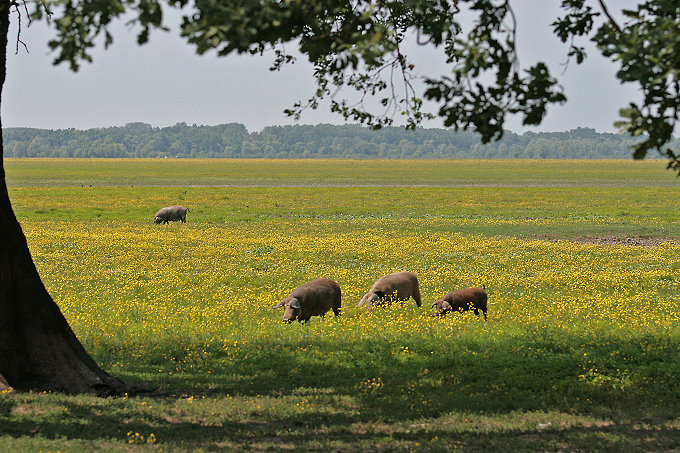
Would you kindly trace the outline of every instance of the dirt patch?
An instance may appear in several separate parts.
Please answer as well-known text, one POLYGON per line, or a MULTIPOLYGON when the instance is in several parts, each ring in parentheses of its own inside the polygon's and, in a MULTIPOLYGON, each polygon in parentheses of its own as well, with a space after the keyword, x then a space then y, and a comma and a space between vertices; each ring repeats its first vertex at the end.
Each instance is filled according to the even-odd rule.
POLYGON ((532 238, 539 240, 551 242, 569 242, 583 244, 610 245, 621 246, 654 247, 667 246, 676 247, 680 247, 680 237, 662 237, 662 238, 647 236, 635 236, 631 237, 610 235, 596 236, 566 237, 562 236, 558 237, 551 235, 533 235, 532 238))
POLYGON ((593 237, 587 237, 566 239, 569 241, 586 244, 611 245, 626 246, 653 247, 657 247, 663 245, 680 246, 680 238, 656 238, 643 236, 637 237, 600 236, 593 237))
POLYGON ((45 414, 47 411, 41 408, 22 406, 16 406, 10 411, 11 415, 28 415, 33 416, 45 414))

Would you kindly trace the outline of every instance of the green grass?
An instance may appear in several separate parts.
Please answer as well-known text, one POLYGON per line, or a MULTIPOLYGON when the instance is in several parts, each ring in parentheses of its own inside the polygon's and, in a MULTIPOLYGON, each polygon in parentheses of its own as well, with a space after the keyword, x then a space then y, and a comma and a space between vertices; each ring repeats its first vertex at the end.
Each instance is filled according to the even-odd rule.
POLYGON ((602 187, 337 187, 189 187, 167 188, 145 187, 23 187, 9 189, 14 208, 19 218, 27 220, 67 220, 71 219, 149 223, 158 208, 178 203, 191 209, 188 217, 192 223, 220 224, 224 222, 308 219, 325 219, 338 222, 378 219, 406 220, 421 219, 439 221, 441 230, 448 230, 447 220, 459 221, 455 231, 474 234, 573 239, 598 236, 643 237, 669 239, 680 238, 679 206, 680 187, 646 187, 624 188, 602 187))
POLYGON ((679 183, 656 162, 491 162, 508 171, 504 178, 473 162, 284 161, 184 161, 10 160, 7 164, 10 196, 43 280, 88 351, 109 372, 129 382, 149 382, 166 392, 163 397, 105 398, 51 394, 0 394, 0 450, 5 451, 490 451, 671 451, 680 445, 680 258, 678 246, 664 241, 680 239, 679 183), (280 312, 269 309, 295 285, 321 274, 337 279, 343 288, 343 317, 283 326, 280 312), (400 268, 414 269, 420 277, 425 306, 418 310, 411 301, 366 313, 355 305, 375 277, 400 268), (490 317, 487 323, 469 313, 435 320, 428 306, 436 296, 454 287, 474 285, 485 282, 490 294, 490 317), (179 203, 191 208, 187 224, 151 225, 156 208, 179 203), (616 238, 645 237, 653 247, 573 243, 601 237, 616 238), (408 167, 412 172, 398 184, 420 184, 424 187, 388 187, 408 167), (147 186, 139 182, 150 177, 177 186, 147 186), (90 174, 92 188, 70 183, 90 174), (287 180, 310 187, 273 187, 287 180), (444 174, 457 175, 453 183, 437 183, 444 174), (371 171, 376 185, 364 185, 371 171), (236 187, 195 187, 228 183, 236 187))
POLYGON ((634 187, 648 186, 661 187, 680 187, 680 181, 674 172, 666 170, 664 160, 600 160, 596 161, 572 160, 336 160, 208 159, 20 159, 10 158, 4 160, 8 186, 141 186, 176 187, 199 186, 343 186, 348 185, 371 186, 398 186, 421 185, 443 187, 470 186, 531 187, 560 186, 634 187))

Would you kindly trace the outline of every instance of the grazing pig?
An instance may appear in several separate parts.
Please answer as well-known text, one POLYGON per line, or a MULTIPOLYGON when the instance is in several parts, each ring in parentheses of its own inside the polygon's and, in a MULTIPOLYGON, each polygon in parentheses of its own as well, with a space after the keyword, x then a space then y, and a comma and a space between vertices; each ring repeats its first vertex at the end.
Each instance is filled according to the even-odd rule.
POLYGON ((171 206, 162 208, 156 213, 154 219, 154 223, 158 224, 163 223, 167 224, 170 221, 181 221, 181 223, 186 223, 186 216, 188 209, 182 206, 171 206))
POLYGON ((419 308, 421 305, 421 297, 419 289, 419 284, 416 276, 413 272, 403 271, 387 275, 380 278, 374 283, 368 293, 365 294, 359 303, 359 307, 368 304, 369 307, 379 305, 393 301, 403 301, 412 297, 419 308))
POLYGON ((283 320, 286 322, 291 322, 295 320, 306 322, 313 316, 319 316, 323 318, 326 312, 332 308, 335 316, 339 316, 341 307, 341 289, 337 282, 333 280, 325 278, 321 278, 301 285, 291 292, 288 297, 271 308, 276 309, 284 306, 284 311, 283 320))
POLYGON ((436 316, 442 316, 451 311, 465 312, 473 308, 475 315, 479 315, 479 310, 483 311, 484 319, 487 320, 487 294, 484 287, 480 288, 468 288, 449 292, 432 304, 433 307, 436 307, 436 316))

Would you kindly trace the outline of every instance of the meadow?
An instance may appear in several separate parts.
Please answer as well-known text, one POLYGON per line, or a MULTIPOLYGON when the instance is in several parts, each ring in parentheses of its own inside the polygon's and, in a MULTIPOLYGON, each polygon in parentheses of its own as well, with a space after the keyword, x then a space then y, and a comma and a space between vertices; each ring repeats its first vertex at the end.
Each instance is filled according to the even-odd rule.
POLYGON ((44 282, 86 349, 104 369, 127 382, 147 382, 160 388, 160 395, 112 398, 29 393, 0 395, 0 451, 611 451, 668 451, 680 447, 680 192, 680 181, 658 161, 440 161, 18 160, 5 161, 11 199, 44 282), (308 324, 282 324, 282 311, 270 309, 298 285, 322 275, 339 281, 343 292, 343 316, 312 319, 308 324), (419 277, 424 306, 419 309, 412 300, 368 311, 357 308, 358 301, 377 277, 398 270, 413 270, 419 277), (430 303, 451 289, 485 285, 489 293, 489 321, 465 312, 435 319, 430 303), (186 224, 155 225, 150 221, 158 207, 180 203, 190 208, 186 224))

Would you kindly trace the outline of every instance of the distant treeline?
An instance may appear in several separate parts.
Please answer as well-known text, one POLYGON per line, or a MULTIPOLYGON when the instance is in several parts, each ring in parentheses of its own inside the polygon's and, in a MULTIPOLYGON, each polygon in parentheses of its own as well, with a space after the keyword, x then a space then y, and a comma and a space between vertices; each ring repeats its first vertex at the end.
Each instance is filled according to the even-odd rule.
POLYGON ((579 128, 566 132, 538 133, 527 132, 521 135, 506 131, 501 141, 483 145, 474 132, 457 132, 445 129, 418 129, 413 131, 395 127, 387 127, 376 131, 357 125, 300 125, 267 127, 261 132, 248 132, 244 125, 232 123, 214 126, 190 126, 184 123, 162 128, 143 123, 130 123, 124 126, 84 130, 49 130, 26 128, 7 128, 3 130, 5 157, 137 158, 144 157, 221 158, 381 158, 404 159, 473 158, 602 159, 631 159, 631 146, 637 140, 625 134, 600 133, 588 128, 579 128))

